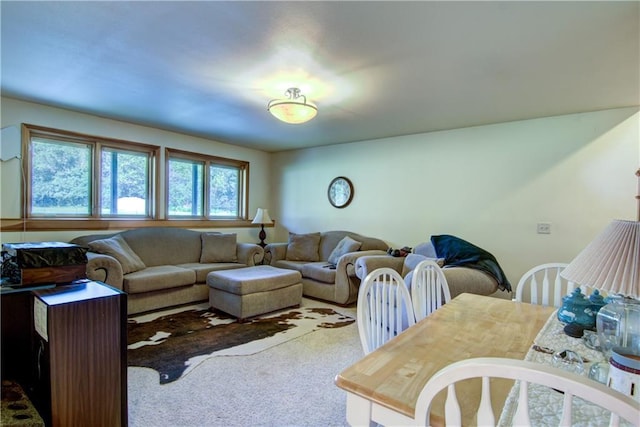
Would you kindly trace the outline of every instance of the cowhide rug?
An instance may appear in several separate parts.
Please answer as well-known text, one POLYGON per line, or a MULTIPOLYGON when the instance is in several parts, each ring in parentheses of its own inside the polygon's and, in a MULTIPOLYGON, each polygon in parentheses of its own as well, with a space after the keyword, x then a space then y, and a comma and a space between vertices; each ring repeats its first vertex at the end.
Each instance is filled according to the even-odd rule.
POLYGON ((128 366, 150 367, 160 373, 160 384, 166 384, 177 380, 188 373, 209 357, 253 354, 322 328, 339 328, 353 323, 355 319, 325 307, 301 306, 303 307, 276 312, 241 323, 226 314, 208 309, 198 308, 160 316, 149 320, 149 316, 131 317, 128 323, 128 366))

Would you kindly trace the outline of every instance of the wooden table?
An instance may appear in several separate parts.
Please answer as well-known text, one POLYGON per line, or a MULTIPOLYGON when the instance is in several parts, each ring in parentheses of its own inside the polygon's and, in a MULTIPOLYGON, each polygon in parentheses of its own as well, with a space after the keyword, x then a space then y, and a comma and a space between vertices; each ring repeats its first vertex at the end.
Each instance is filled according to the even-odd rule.
MULTIPOLYGON (((475 357, 503 357, 522 359, 533 343, 534 338, 556 308, 521 303, 503 299, 467 294, 461 294, 429 316, 340 373, 335 380, 336 385, 347 392, 347 421, 352 425, 369 425, 373 422, 385 425, 412 425, 418 395, 428 380, 440 369, 454 362, 475 357)), ((466 425, 473 425, 473 412, 480 395, 480 379, 466 381, 458 390, 458 395, 463 411, 463 417, 466 425)), ((506 380, 493 380, 491 387, 494 403, 494 414, 500 414, 503 403, 514 382, 506 380)), ((432 409, 432 421, 436 423, 441 420, 444 412, 444 392, 434 402, 432 409)))

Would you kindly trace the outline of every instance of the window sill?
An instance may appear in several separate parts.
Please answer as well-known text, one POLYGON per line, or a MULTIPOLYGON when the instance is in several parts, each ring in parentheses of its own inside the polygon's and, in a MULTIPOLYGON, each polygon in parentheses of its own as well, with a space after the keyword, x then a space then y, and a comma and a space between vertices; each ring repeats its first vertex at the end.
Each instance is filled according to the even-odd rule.
MULTIPOLYGON (((204 220, 190 219, 182 220, 178 219, 166 220, 160 220, 114 219, 8 219, 2 218, 0 221, 0 231, 5 232, 36 231, 55 231, 78 230, 118 230, 149 227, 160 227, 193 228, 240 228, 259 227, 259 225, 251 223, 251 220, 204 220)), ((264 226, 273 228, 273 224, 264 226)))

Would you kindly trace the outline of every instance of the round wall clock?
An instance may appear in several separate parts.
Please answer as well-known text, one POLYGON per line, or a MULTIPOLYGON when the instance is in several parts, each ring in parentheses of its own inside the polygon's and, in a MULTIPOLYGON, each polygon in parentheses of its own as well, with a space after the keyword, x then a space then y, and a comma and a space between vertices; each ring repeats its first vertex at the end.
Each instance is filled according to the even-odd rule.
POLYGON ((354 194, 353 185, 349 179, 345 177, 336 177, 330 182, 328 189, 328 198, 331 204, 332 205, 337 208, 344 208, 351 202, 354 194))

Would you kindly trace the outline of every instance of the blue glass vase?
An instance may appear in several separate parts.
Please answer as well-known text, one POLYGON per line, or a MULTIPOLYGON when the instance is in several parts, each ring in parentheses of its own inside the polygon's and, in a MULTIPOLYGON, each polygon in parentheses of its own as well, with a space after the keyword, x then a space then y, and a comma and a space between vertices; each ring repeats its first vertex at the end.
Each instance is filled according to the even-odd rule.
POLYGON ((596 322, 596 315, 598 310, 595 310, 594 303, 587 298, 582 292, 580 288, 576 288, 571 294, 564 297, 562 307, 558 310, 557 317, 561 322, 569 324, 571 323, 576 324, 586 329, 594 329, 596 322))

